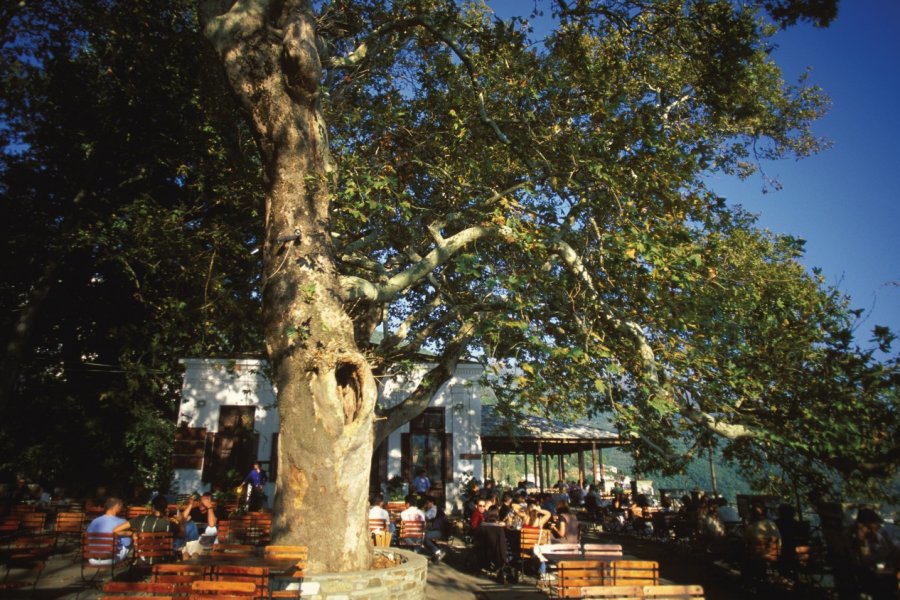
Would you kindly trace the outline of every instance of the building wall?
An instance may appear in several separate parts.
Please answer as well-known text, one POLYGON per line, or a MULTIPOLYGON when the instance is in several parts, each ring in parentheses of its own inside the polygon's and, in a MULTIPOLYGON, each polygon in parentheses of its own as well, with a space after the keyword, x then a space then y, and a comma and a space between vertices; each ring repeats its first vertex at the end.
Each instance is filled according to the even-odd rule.
MULTIPOLYGON (((279 431, 279 419, 275 395, 270 381, 265 374, 267 366, 265 361, 254 359, 229 360, 223 359, 182 359, 185 368, 178 424, 190 427, 205 427, 210 433, 218 430, 220 408, 225 405, 242 405, 255 406, 255 430, 260 434, 257 460, 268 461, 271 455, 273 435, 279 431)), ((482 398, 491 391, 482 388, 478 381, 483 369, 479 365, 461 364, 450 381, 432 399, 430 406, 445 408, 445 432, 453 434, 453 481, 446 486, 448 509, 461 508, 460 492, 468 478, 482 478, 480 433, 482 398)), ((399 403, 413 389, 426 370, 425 366, 405 377, 385 381, 381 387, 379 402, 388 407, 399 403)), ((208 490, 209 486, 201 481, 201 469, 176 469, 175 474, 174 493, 185 493, 208 490)), ((390 435, 388 445, 388 478, 401 473, 401 434, 410 431, 407 423, 390 435)), ((275 484, 273 480, 266 487, 266 495, 274 498, 275 484)))
MULTIPOLYGON (((452 463, 453 481, 446 484, 447 510, 462 509, 461 494, 466 481, 471 478, 482 480, 481 440, 481 407, 484 396, 491 393, 490 388, 482 388, 478 381, 483 371, 481 365, 461 364, 457 368, 452 379, 439 390, 428 406, 445 408, 445 431, 453 435, 452 463)), ((425 368, 404 378, 396 378, 385 382, 382 388, 380 401, 387 407, 393 406, 402 401, 415 387, 425 372, 425 368)), ((388 454, 388 479, 401 474, 401 435, 409 432, 409 424, 405 424, 390 434, 388 454)))
MULTIPOLYGON (((222 359, 183 359, 184 373, 181 404, 177 424, 205 428, 210 432, 216 432, 218 428, 220 409, 223 405, 238 405, 255 406, 255 429, 259 434, 258 460, 268 461, 271 455, 273 436, 279 429, 279 419, 274 392, 270 380, 265 376, 266 362, 257 359, 226 360, 222 359)), ((209 485, 201 481, 201 469, 176 469, 175 474, 175 493, 187 493, 195 491, 208 491, 209 485)), ((268 482, 265 492, 270 498, 274 497, 274 482, 268 482)))

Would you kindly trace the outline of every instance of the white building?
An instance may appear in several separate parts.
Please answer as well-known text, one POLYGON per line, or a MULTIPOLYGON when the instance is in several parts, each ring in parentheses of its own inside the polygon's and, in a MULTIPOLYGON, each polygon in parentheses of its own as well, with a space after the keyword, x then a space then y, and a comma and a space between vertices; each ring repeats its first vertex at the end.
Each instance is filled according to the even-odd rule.
MULTIPOLYGON (((181 361, 185 368, 175 447, 174 493, 210 490, 214 484, 236 486, 256 459, 271 476, 265 492, 270 498, 274 496, 276 455, 278 446, 279 419, 275 394, 266 373, 267 362, 257 359, 185 359, 181 361)), ((483 369, 478 364, 460 363, 452 379, 440 389, 422 415, 393 432, 374 452, 372 470, 372 490, 396 476, 408 482, 419 468, 424 468, 432 480, 435 494, 446 498, 448 508, 459 507, 462 485, 470 476, 482 480, 481 417, 482 399, 492 392, 478 383, 483 369)), ((379 402, 386 406, 397 404, 412 390, 426 371, 424 367, 404 379, 397 378, 382 383, 379 402)))

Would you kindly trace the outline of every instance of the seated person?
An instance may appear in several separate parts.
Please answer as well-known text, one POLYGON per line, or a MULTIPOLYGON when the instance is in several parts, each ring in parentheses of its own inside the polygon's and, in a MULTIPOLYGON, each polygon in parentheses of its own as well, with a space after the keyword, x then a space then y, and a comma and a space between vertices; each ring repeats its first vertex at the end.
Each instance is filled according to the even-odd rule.
POLYGON ((185 528, 185 542, 204 539, 211 546, 216 536, 219 517, 213 504, 211 492, 206 492, 199 496, 193 496, 182 511, 182 518, 185 528))
POLYGON ((429 539, 445 539, 449 536, 450 530, 450 523, 444 511, 436 505, 436 499, 432 496, 425 496, 423 511, 427 520, 426 535, 429 539))
POLYGON ((856 522, 851 531, 851 556, 856 580, 860 590, 876 599, 897 597, 897 567, 900 562, 900 553, 883 531, 882 526, 883 521, 879 514, 870 508, 861 508, 858 512, 856 522))
POLYGON ((487 501, 483 499, 479 499, 475 506, 475 510, 472 515, 470 522, 470 526, 472 530, 478 529, 484 519, 485 513, 487 509, 487 501))
POLYGON ((765 505, 760 502, 753 502, 748 523, 743 532, 745 547, 744 565, 742 570, 745 578, 749 579, 751 583, 760 583, 765 579, 766 569, 766 563, 776 561, 780 553, 781 538, 779 530, 773 521, 768 518, 765 505))
MULTIPOLYGON (((426 518, 424 512, 415 505, 416 500, 414 495, 407 495, 405 499, 406 506, 405 510, 401 512, 400 517, 402 521, 417 521, 426 522, 426 518)), ((425 548, 429 553, 435 562, 440 561, 443 557, 445 553, 436 546, 433 541, 433 537, 429 538, 426 531, 426 535, 423 544, 425 548)))
POLYGON ((499 519, 499 507, 491 507, 486 512, 482 523, 473 532, 474 550, 477 564, 480 568, 491 571, 496 570, 498 578, 501 583, 505 583, 507 576, 514 576, 509 567, 509 555, 505 531, 499 519))
MULTIPOLYGON (((379 520, 384 522, 390 534, 392 542, 395 541, 396 526, 391 521, 390 515, 384 506, 384 499, 382 494, 378 493, 372 495, 370 505, 370 510, 368 516, 368 520, 379 520)), ((381 529, 371 531, 373 534, 382 531, 381 529)))
MULTIPOLYGON (((106 500, 104 507, 105 513, 95 519, 86 527, 86 532, 91 533, 113 533, 116 527, 127 522, 125 519, 118 516, 123 507, 123 503, 119 498, 111 497, 106 500)), ((90 564, 96 566, 119 562, 125 558, 130 551, 132 542, 131 538, 127 537, 118 537, 115 555, 107 559, 90 559, 90 564)))
POLYGON ((168 531, 172 533, 174 541, 173 550, 179 549, 184 545, 185 531, 181 513, 177 513, 175 518, 171 519, 167 516, 168 504, 166 497, 160 494, 153 498, 151 502, 152 514, 139 516, 123 523, 114 528, 113 533, 122 536, 131 536, 135 533, 162 532, 168 531))
POLYGON ((579 543, 579 523, 576 517, 571 511, 568 504, 565 500, 560 500, 556 506, 556 515, 551 518, 549 527, 551 538, 551 543, 579 543))

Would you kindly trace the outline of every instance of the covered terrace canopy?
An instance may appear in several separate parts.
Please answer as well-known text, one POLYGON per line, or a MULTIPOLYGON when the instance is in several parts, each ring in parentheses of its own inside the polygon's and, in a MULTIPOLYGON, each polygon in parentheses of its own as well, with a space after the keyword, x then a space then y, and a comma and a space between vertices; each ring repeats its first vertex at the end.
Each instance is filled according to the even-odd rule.
POLYGON ((599 480, 602 469, 602 449, 628 444, 615 431, 584 422, 565 422, 539 416, 518 414, 511 416, 501 415, 494 406, 482 405, 481 443, 486 477, 493 478, 493 455, 523 455, 525 460, 525 479, 530 479, 545 489, 559 480, 567 481, 564 458, 577 453, 578 459, 578 482, 583 486, 585 478, 585 452, 591 452, 591 471, 594 481, 599 480), (555 462, 555 477, 550 463, 555 462), (529 457, 533 458, 529 470, 529 457))

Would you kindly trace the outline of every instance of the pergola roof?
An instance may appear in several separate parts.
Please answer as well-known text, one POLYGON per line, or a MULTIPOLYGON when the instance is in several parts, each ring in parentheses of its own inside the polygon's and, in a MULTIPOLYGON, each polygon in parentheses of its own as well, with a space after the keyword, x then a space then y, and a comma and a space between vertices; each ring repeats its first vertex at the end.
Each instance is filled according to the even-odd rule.
POLYGON ((482 405, 482 429, 481 436, 482 452, 486 454, 533 454, 552 455, 567 454, 599 448, 618 446, 628 444, 616 432, 583 422, 564 422, 539 416, 518 414, 513 417, 507 417, 498 413, 493 406, 482 405))

